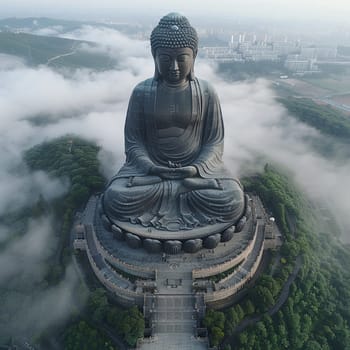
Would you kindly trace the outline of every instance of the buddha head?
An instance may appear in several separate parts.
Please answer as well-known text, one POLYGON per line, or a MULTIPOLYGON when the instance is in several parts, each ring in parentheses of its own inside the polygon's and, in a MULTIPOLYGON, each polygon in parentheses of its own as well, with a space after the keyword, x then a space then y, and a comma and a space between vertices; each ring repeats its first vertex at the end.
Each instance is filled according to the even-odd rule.
POLYGON ((171 13, 161 18, 159 23, 152 32, 151 37, 151 43, 152 53, 155 63, 155 79, 159 80, 163 80, 169 84, 178 85, 194 78, 194 63, 198 49, 198 37, 196 31, 190 24, 186 17, 176 13, 171 13))

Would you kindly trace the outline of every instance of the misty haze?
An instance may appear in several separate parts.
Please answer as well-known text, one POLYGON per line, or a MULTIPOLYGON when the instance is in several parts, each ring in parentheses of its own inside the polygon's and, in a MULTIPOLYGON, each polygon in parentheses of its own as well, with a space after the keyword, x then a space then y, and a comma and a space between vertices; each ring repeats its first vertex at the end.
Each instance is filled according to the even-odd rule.
MULTIPOLYGON (((82 9, 83 17, 78 17, 80 2, 64 18, 64 8, 43 7, 41 12, 35 13, 38 2, 26 5, 16 14, 10 2, 1 5, 4 10, 0 20, 0 205, 0 346, 22 349, 126 349, 136 341, 123 326, 128 314, 90 272, 79 267, 87 264, 87 258, 72 249, 72 228, 78 223, 90 196, 100 192, 124 162, 124 122, 131 92, 138 83, 154 75, 154 65, 149 40, 150 32, 161 16, 174 10, 167 4, 160 4, 154 14, 138 9, 134 12, 126 5, 118 12, 108 0, 101 5, 101 13, 92 14, 99 4, 82 9), (74 147, 79 151, 74 161, 68 155, 74 147), (117 13, 114 17, 107 11, 110 7, 117 13)), ((327 28, 314 21, 314 14, 308 31, 308 19, 303 12, 299 26, 292 26, 297 9, 291 7, 290 18, 283 18, 281 7, 270 18, 265 8, 259 19, 255 0, 251 15, 244 5, 233 19, 216 10, 211 18, 204 13, 206 5, 198 12, 179 2, 177 10, 183 12, 196 27, 200 39, 195 74, 213 84, 220 99, 225 127, 225 163, 233 175, 262 199, 269 215, 276 218, 277 225, 287 243, 266 257, 265 270, 257 280, 257 285, 229 307, 216 311, 207 309, 202 328, 207 328, 210 344, 226 349, 347 349, 350 343, 349 247, 350 207, 350 28, 344 19, 350 5, 340 2, 333 19, 325 17, 330 5, 322 4, 319 16, 327 24, 327 28), (277 302, 287 280, 294 273, 286 297, 278 312, 270 312, 277 302), (251 328, 239 328, 242 321, 260 316, 251 328), (263 197, 261 193, 273 187, 280 196, 263 197), (262 180, 271 167, 274 178, 262 180), (284 204, 286 222, 278 219, 284 204), (272 291, 271 301, 264 294, 264 288, 272 291)), ((141 309, 135 318, 143 319, 141 309)))

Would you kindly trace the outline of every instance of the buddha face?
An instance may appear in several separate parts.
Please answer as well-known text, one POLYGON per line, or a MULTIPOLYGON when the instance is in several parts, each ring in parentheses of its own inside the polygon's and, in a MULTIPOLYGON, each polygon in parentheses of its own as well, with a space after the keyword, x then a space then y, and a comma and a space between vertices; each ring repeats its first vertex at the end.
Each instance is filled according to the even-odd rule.
POLYGON ((165 82, 171 85, 180 85, 188 81, 191 70, 194 64, 194 57, 193 52, 191 48, 158 48, 156 52, 155 59, 156 68, 158 72, 165 82))

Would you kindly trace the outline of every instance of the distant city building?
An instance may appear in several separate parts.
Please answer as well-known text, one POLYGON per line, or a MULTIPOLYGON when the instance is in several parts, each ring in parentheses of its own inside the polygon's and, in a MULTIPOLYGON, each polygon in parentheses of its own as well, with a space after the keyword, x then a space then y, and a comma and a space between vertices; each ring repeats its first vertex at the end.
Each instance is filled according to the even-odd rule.
POLYGON ((231 36, 227 46, 221 46, 203 47, 200 51, 201 56, 209 60, 222 61, 280 61, 284 58, 282 57, 290 54, 300 53, 300 44, 294 41, 290 41, 286 38, 280 41, 273 41, 266 34, 258 36, 254 33, 233 33, 231 36))
POLYGON ((315 59, 309 59, 305 58, 300 55, 289 55, 286 60, 284 66, 289 70, 294 73, 303 74, 307 74, 319 72, 317 64, 315 59))
POLYGON ((226 46, 220 46, 204 47, 200 49, 200 55, 206 59, 221 62, 226 62, 230 61, 239 62, 257 62, 261 61, 280 62, 284 63, 284 67, 294 74, 303 74, 320 73, 317 63, 324 61, 336 61, 337 57, 337 47, 317 47, 315 46, 303 47, 300 41, 288 41, 288 38, 281 38, 277 41, 274 41, 266 35, 258 39, 256 34, 236 33, 231 35, 230 40, 226 46))
POLYGON ((219 61, 243 61, 243 59, 242 55, 238 52, 229 47, 203 47, 202 49, 201 47, 199 54, 206 59, 210 60, 219 61))
POLYGON ((333 60, 337 58, 337 48, 335 47, 302 47, 300 51, 300 56, 304 58, 310 59, 314 59, 322 61, 323 60, 333 60))
POLYGON ((317 50, 317 59, 320 60, 327 60, 332 59, 330 60, 336 59, 338 54, 338 50, 337 47, 318 47, 317 50))
POLYGON ((300 51, 300 56, 306 59, 313 59, 317 58, 317 49, 314 47, 302 47, 300 51))
POLYGON ((299 43, 295 42, 283 41, 277 41, 272 43, 273 49, 273 51, 279 54, 280 55, 286 55, 298 52, 300 49, 299 43))

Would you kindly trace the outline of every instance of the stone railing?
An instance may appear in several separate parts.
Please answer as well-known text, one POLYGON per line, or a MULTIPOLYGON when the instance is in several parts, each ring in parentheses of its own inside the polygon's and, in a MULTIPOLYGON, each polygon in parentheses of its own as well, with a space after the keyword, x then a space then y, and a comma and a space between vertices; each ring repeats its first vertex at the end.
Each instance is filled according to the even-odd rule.
POLYGON ((211 276, 213 276, 226 271, 232 268, 240 263, 245 260, 252 251, 256 241, 257 231, 258 225, 254 224, 254 234, 252 239, 243 251, 238 255, 231 259, 226 261, 226 262, 205 268, 194 269, 192 272, 192 279, 201 278, 205 278, 211 276))
POLYGON ((93 235, 98 252, 108 261, 113 265, 122 271, 129 274, 139 277, 151 279, 155 279, 155 270, 151 268, 143 266, 136 266, 119 259, 106 250, 97 237, 95 231, 93 235))
MULTIPOLYGON (((227 299, 235 294, 239 291, 244 288, 244 287, 251 279, 255 274, 260 264, 263 255, 264 249, 264 233, 262 230, 262 237, 259 237, 259 246, 254 248, 258 249, 258 253, 254 262, 247 270, 247 274, 238 281, 230 286, 226 287, 222 285, 222 289, 217 290, 209 293, 204 293, 204 299, 206 303, 210 304, 215 302, 220 301, 220 307, 224 307, 230 303, 229 301, 225 303, 225 299, 227 299)), ((245 268, 243 264, 243 266, 237 270, 240 270, 245 268)), ((236 271, 234 274, 238 272, 236 271)))
POLYGON ((88 259, 93 270, 95 274, 101 283, 110 291, 118 296, 120 301, 124 304, 128 306, 138 304, 136 305, 143 306, 143 293, 138 293, 129 289, 120 287, 116 284, 105 278, 103 271, 98 268, 91 254, 89 249, 86 249, 88 259))

